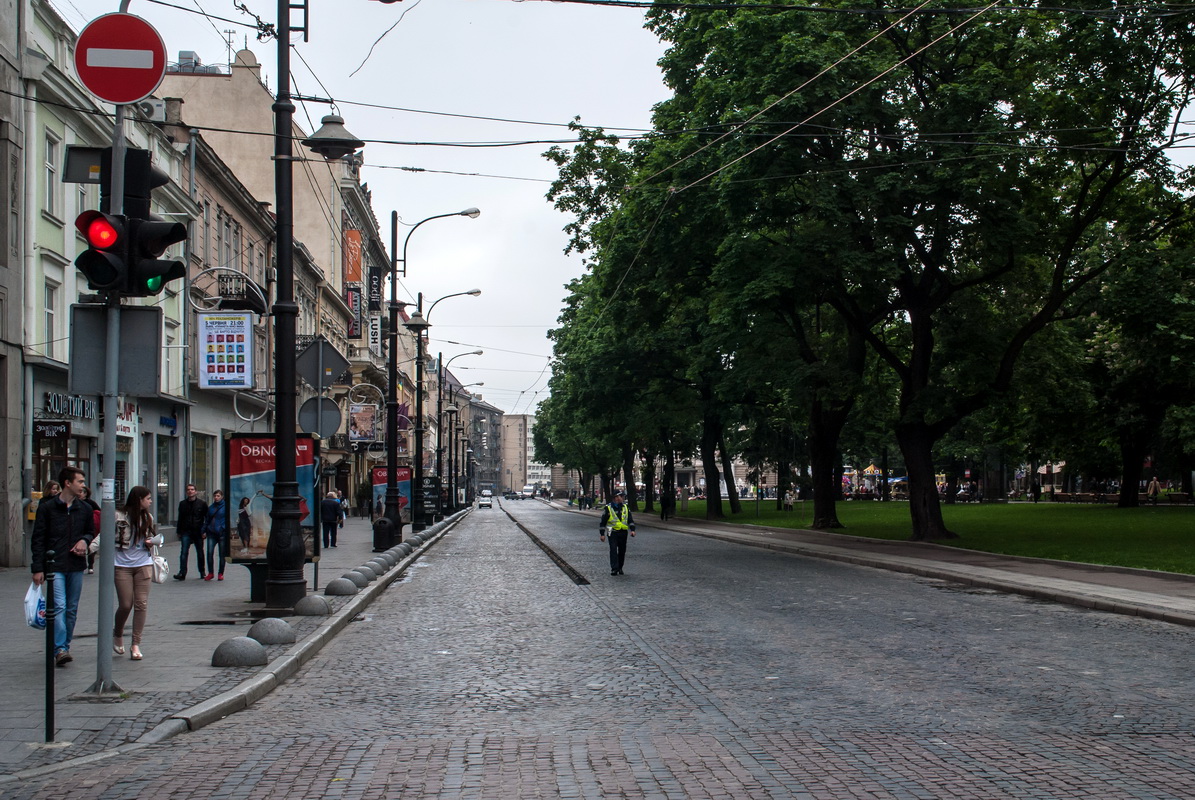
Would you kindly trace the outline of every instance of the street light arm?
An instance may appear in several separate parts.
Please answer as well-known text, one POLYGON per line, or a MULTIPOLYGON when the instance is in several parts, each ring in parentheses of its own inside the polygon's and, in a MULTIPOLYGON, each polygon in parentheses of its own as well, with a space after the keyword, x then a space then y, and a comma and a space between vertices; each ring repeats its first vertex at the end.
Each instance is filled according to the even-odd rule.
POLYGON ((407 247, 411 237, 417 228, 425 223, 435 219, 444 218, 454 216, 466 216, 470 218, 475 218, 480 215, 480 211, 476 208, 470 208, 463 211, 436 215, 426 218, 416 223, 407 234, 404 239, 401 262, 403 266, 402 269, 402 277, 407 277, 406 267, 407 259, 407 247))
POLYGON ((429 307, 426 314, 424 315, 426 319, 430 318, 430 313, 438 303, 446 299, 458 296, 470 295, 471 296, 478 296, 482 293, 480 289, 472 289, 467 291, 450 294, 442 297, 433 302, 429 307))

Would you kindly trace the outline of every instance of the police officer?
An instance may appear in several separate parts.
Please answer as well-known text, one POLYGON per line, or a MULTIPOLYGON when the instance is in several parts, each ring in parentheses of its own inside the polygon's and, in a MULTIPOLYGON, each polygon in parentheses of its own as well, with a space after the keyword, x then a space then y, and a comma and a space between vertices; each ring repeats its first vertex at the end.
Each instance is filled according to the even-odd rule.
POLYGON ((615 491, 612 503, 606 506, 600 522, 600 541, 607 541, 606 527, 608 529, 611 575, 622 575, 628 540, 628 534, 635 537, 635 525, 628 505, 625 504, 625 497, 622 491, 615 491))

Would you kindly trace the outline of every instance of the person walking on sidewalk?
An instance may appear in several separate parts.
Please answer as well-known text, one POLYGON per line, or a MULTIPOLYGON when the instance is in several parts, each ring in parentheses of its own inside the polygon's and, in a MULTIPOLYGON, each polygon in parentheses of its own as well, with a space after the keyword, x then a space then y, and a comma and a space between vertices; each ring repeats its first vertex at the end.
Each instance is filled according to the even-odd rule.
POLYGON ((38 504, 31 540, 31 567, 33 583, 39 586, 43 583, 47 571, 55 572, 56 577, 53 583, 54 631, 55 663, 60 667, 73 660, 70 651, 82 591, 87 549, 97 532, 94 528, 93 509, 80 499, 86 483, 82 470, 74 467, 64 467, 59 474, 60 493, 48 499, 44 498, 38 504), (53 561, 47 561, 47 552, 53 550, 53 561))
POLYGON ((612 503, 605 508, 600 523, 600 542, 609 539, 609 547, 611 575, 622 575, 627 547, 628 535, 635 536, 635 524, 628 505, 625 504, 625 497, 622 491, 615 491, 612 503), (606 530, 608 526, 609 531, 607 536, 606 530))
POLYGON ((117 601, 113 633, 113 648, 115 653, 122 655, 125 651, 123 638, 125 625, 131 612, 133 619, 130 659, 136 661, 142 660, 141 641, 147 616, 148 600, 153 573, 152 541, 156 535, 156 526, 150 510, 153 500, 149 490, 143 486, 134 486, 128 494, 125 505, 116 511, 114 547, 115 584, 117 601))
POLYGON ((179 503, 177 521, 177 531, 181 544, 179 573, 173 575, 175 579, 181 581, 186 579, 189 550, 193 545, 196 551, 197 570, 200 576, 204 575, 203 529, 205 524, 208 508, 207 503, 198 496, 195 484, 186 484, 186 498, 179 503))
POLYGON ((320 507, 321 524, 323 530, 322 543, 325 548, 336 547, 337 531, 344 518, 344 511, 336 492, 330 490, 321 502, 320 507))
POLYGON ((217 560, 218 558, 218 578, 221 582, 224 578, 225 563, 229 555, 229 537, 227 508, 223 492, 218 489, 213 492, 213 501, 206 514, 204 533, 206 540, 207 566, 208 570, 204 580, 209 581, 216 577, 217 560))

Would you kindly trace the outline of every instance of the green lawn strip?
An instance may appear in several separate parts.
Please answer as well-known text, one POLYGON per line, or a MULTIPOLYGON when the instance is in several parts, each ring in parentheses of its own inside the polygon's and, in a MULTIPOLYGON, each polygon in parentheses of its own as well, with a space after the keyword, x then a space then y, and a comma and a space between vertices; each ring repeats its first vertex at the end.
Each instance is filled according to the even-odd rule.
MULTIPOLYGON (((960 504, 942 506, 947 525, 961 537, 941 544, 986 552, 1195 574, 1195 509, 1166 506, 1120 509, 1112 505, 1042 503, 960 504)), ((911 531, 908 502, 851 502, 838 503, 838 517, 845 527, 833 533, 893 540, 909 539, 911 531)), ((755 501, 744 501, 742 514, 730 515, 728 503, 722 503, 727 523, 806 528, 810 523, 812 503, 798 504, 793 512, 776 511, 774 502, 761 502, 757 512, 755 501)), ((705 501, 691 501, 679 517, 705 518, 705 501)))

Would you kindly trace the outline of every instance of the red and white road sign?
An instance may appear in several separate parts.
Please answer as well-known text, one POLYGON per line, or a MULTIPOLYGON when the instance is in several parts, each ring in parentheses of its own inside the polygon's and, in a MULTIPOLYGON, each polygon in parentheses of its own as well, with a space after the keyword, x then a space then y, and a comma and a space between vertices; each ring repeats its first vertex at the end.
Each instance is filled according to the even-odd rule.
POLYGON ((83 85, 100 100, 114 104, 130 104, 145 99, 156 90, 164 76, 166 67, 166 51, 162 38, 149 23, 137 16, 125 13, 112 13, 100 17, 90 22, 79 35, 75 51, 75 65, 78 76, 83 85))

